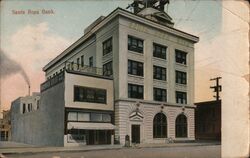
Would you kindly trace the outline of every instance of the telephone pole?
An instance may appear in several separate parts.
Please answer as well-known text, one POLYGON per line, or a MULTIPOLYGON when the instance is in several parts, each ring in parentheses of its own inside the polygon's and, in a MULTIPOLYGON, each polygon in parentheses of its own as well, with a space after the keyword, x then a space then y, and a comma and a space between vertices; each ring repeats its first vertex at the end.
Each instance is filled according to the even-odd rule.
POLYGON ((209 80, 211 81, 215 80, 216 81, 216 85, 214 86, 210 86, 211 89, 214 89, 214 93, 215 91, 216 95, 212 97, 215 97, 217 101, 220 99, 219 92, 223 91, 222 90, 222 86, 220 85, 219 84, 219 79, 223 78, 221 77, 215 77, 217 78, 213 78, 209 80))

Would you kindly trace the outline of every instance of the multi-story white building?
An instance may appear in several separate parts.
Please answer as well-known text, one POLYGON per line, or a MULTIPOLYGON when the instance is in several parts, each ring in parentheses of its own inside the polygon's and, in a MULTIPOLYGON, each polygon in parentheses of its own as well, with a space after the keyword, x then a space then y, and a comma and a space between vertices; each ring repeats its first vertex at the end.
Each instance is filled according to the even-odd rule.
POLYGON ((49 140, 44 144, 57 145, 100 144, 110 144, 114 142, 125 144, 125 138, 128 134, 129 140, 133 143, 164 143, 166 139, 171 137, 175 140, 194 140, 194 44, 199 41, 198 37, 194 36, 174 28, 174 24, 170 16, 164 12, 164 4, 157 7, 153 4, 148 4, 142 8, 138 7, 134 7, 134 13, 118 8, 105 17, 101 17, 85 29, 83 36, 49 63, 43 69, 46 74, 47 81, 41 85, 41 109, 47 109, 51 126, 46 127, 49 132, 47 136, 49 140), (53 136, 52 140, 49 136, 53 136))

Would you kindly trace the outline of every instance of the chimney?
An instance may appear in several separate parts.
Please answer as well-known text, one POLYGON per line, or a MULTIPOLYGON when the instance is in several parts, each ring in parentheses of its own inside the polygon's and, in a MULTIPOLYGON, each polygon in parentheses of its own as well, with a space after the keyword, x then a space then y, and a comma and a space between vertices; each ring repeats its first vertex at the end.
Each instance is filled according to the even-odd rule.
POLYGON ((28 96, 30 96, 30 85, 28 85, 28 96))

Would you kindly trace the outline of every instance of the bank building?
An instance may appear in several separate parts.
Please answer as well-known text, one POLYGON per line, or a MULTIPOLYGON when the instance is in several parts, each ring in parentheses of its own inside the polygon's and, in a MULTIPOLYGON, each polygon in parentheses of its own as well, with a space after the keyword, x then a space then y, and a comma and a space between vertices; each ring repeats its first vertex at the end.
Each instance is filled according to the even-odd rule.
POLYGON ((45 66, 43 70, 46 76, 46 81, 41 84, 41 99, 39 108, 36 112, 36 117, 40 117, 41 121, 35 129, 41 133, 28 143, 45 145, 64 146, 102 144, 125 144, 125 137, 129 138, 130 143, 164 143, 170 138, 176 141, 187 141, 195 139, 194 126, 194 44, 198 42, 200 38, 174 28, 174 23, 171 18, 164 10, 164 6, 168 4, 168 0, 150 0, 148 1, 134 1, 131 6, 133 11, 118 8, 105 17, 101 16, 85 29, 83 36, 45 66))

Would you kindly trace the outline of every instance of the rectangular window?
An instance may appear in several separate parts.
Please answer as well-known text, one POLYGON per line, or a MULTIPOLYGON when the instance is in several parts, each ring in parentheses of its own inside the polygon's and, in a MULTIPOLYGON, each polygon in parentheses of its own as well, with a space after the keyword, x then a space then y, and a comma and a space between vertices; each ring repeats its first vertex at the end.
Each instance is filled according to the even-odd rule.
POLYGON ((26 111, 26 104, 24 102, 23 107, 23 108, 22 111, 23 109, 22 113, 25 113, 26 111))
POLYGON ((167 48, 168 47, 164 46, 154 43, 153 46, 153 56, 159 58, 166 59, 166 52, 167 48))
POLYGON ((154 88, 154 100, 157 101, 166 101, 167 100, 167 96, 166 89, 154 88))
POLYGON ((68 115, 68 121, 77 121, 77 112, 69 112, 68 115))
POLYGON ((107 93, 105 89, 100 89, 85 87, 75 86, 74 89, 74 101, 84 102, 101 103, 106 104, 107 93))
POLYGON ((79 69, 80 65, 80 58, 77 58, 77 69, 79 69))
POLYGON ((176 83, 183 84, 187 84, 187 77, 186 72, 178 71, 176 71, 176 83))
POLYGON ((176 91, 176 103, 185 104, 187 104, 187 93, 185 92, 176 91))
POLYGON ((82 54, 81 59, 81 67, 84 67, 84 56, 82 54))
POLYGON ((28 104, 28 112, 32 111, 31 110, 31 104, 28 104))
POLYGON ((143 86, 139 85, 132 84, 128 84, 128 98, 132 98, 143 99, 144 98, 143 95, 143 86))
POLYGON ((73 112, 68 112, 68 121, 86 122, 111 122, 111 114, 107 114, 91 112, 75 112, 71 111, 73 112))
POLYGON ((37 109, 39 109, 40 104, 40 100, 37 100, 37 109))
POLYGON ((187 58, 187 53, 183 51, 177 50, 175 50, 175 55, 176 63, 178 63, 186 65, 187 61, 186 56, 187 58))
POLYGON ((143 40, 140 39, 132 36, 128 36, 128 50, 134 51, 139 53, 143 53, 143 40))
POLYGON ((109 62, 103 65, 103 75, 106 76, 112 76, 113 74, 113 68, 112 61, 109 62))
POLYGON ((107 40, 103 42, 103 56, 111 52, 112 50, 112 37, 107 40))
POLYGON ((74 70, 74 62, 72 60, 71 65, 71 70, 74 70))
POLYGON ((129 60, 128 61, 128 74, 136 75, 139 76, 143 76, 143 64, 144 63, 135 61, 129 60))
POLYGON ((93 56, 89 58, 89 67, 93 67, 93 56))
POLYGON ((90 115, 91 114, 87 113, 78 112, 78 121, 90 121, 90 115))
POLYGON ((166 81, 166 68, 161 67, 157 66, 153 66, 153 74, 154 72, 153 77, 155 79, 162 80, 166 81))
POLYGON ((102 118, 103 122, 111 122, 111 115, 109 114, 102 114, 102 118))
POLYGON ((96 122, 102 122, 102 114, 95 113, 91 113, 91 121, 96 122))

